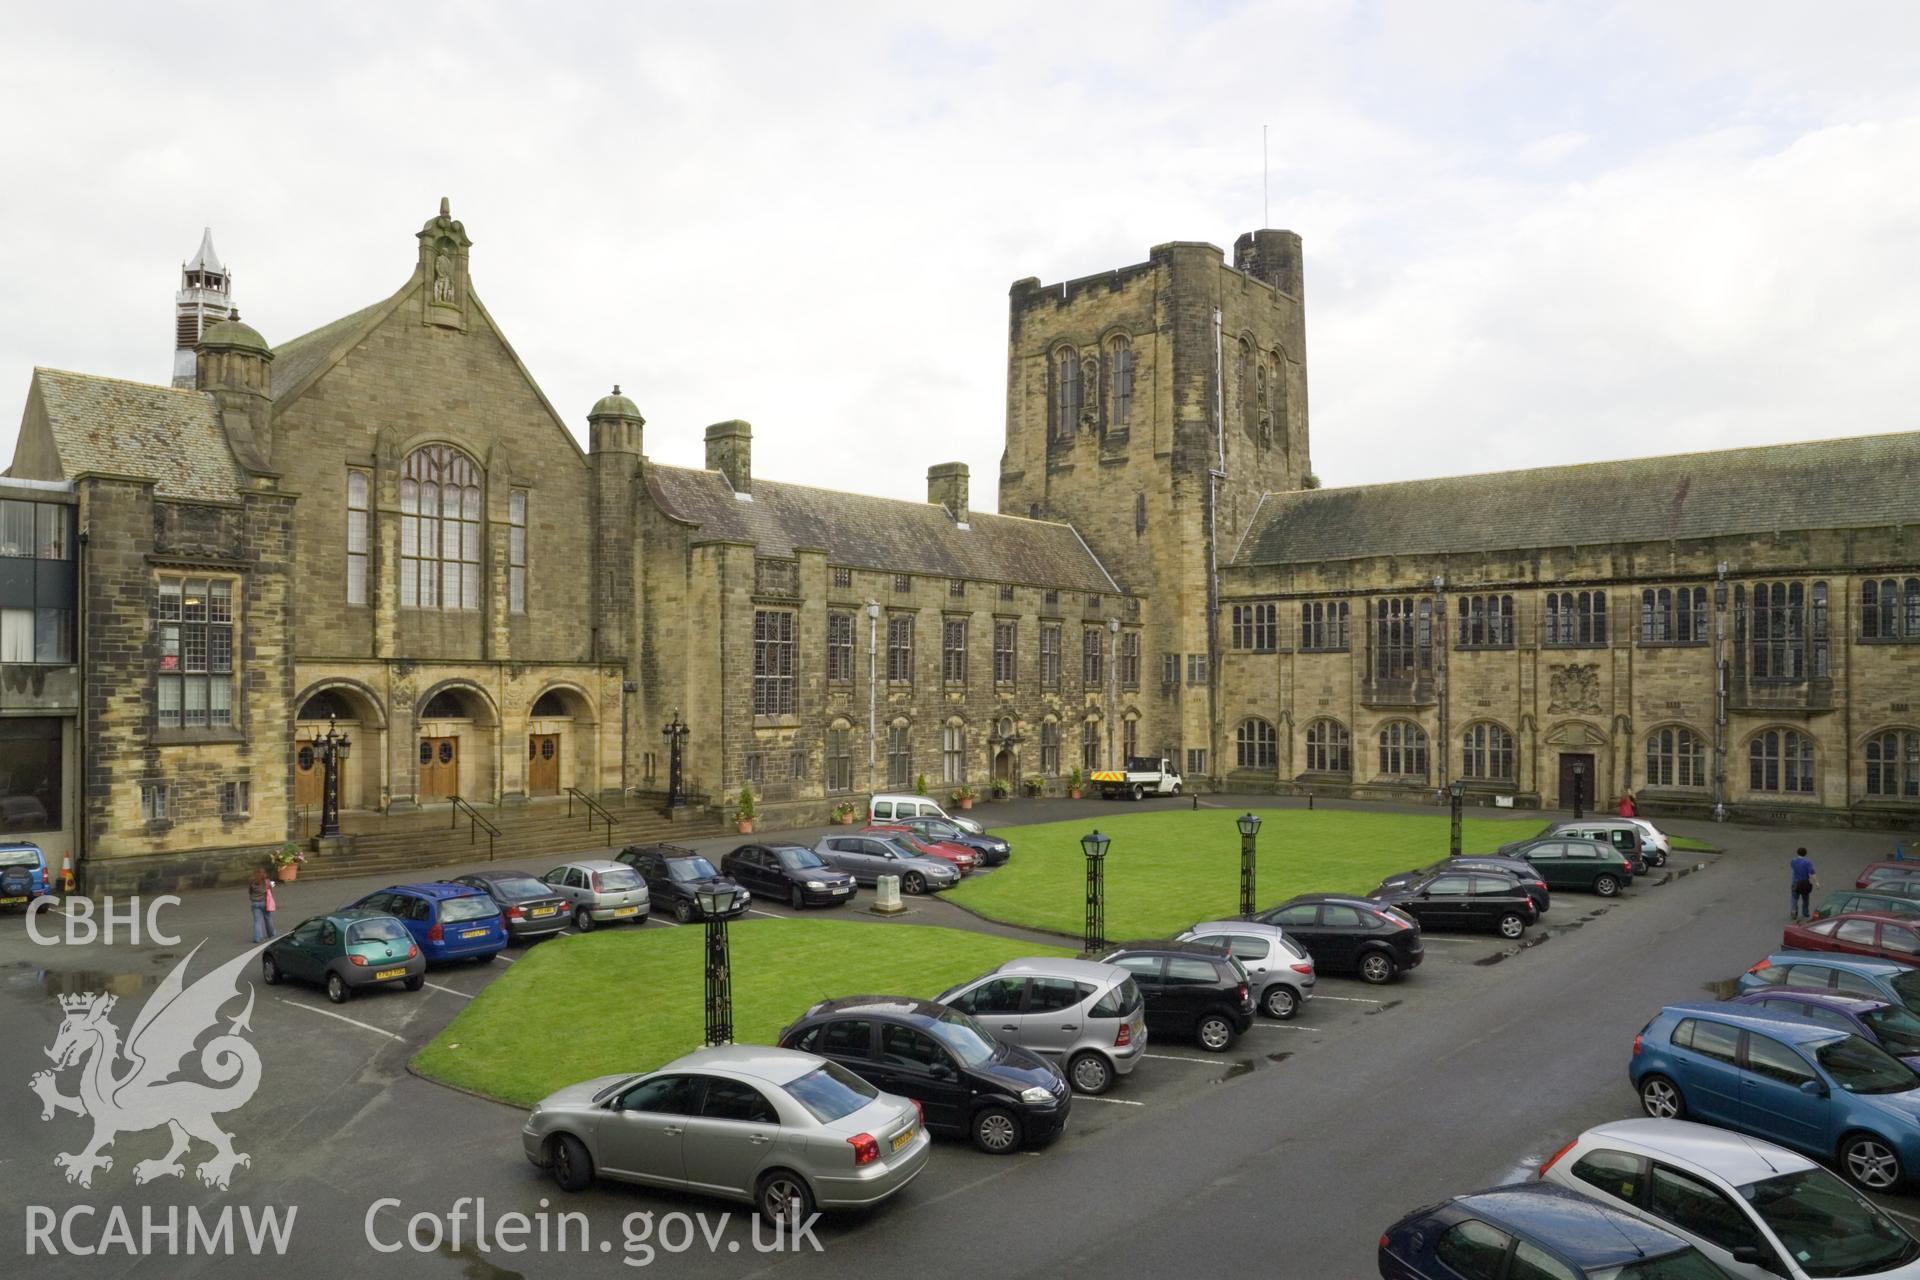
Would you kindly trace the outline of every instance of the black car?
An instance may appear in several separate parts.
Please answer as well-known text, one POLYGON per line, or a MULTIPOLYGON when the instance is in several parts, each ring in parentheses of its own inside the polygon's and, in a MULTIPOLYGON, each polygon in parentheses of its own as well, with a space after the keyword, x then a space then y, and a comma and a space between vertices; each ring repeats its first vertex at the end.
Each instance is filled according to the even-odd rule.
POLYGON ((857 894, 857 883, 852 875, 827 865, 813 850, 804 846, 785 844, 771 845, 746 844, 722 856, 721 873, 751 890, 771 898, 783 899, 796 909, 809 905, 837 905, 851 902, 857 894))
POLYGON ((514 941, 526 941, 553 935, 567 927, 571 920, 568 900, 553 893, 549 886, 530 873, 518 870, 491 870, 457 877, 451 882, 481 890, 499 906, 509 938, 514 941))
POLYGON ((1471 872, 1450 870, 1398 888, 1376 893, 1373 899, 1412 915, 1424 928, 1491 931, 1507 939, 1518 939, 1539 916, 1532 900, 1516 878, 1504 872, 1483 871, 1471 872))
POLYGON ((1005 839, 988 834, 970 834, 950 821, 939 817, 921 816, 895 819, 892 824, 910 829, 916 836, 925 841, 938 841, 962 846, 974 851, 981 867, 993 867, 1005 864, 1010 858, 1010 845, 1005 839))
POLYGON ((1071 1089, 1058 1068, 1024 1049, 999 1040, 968 1015, 934 1002, 891 996, 859 996, 830 1000, 816 1005, 781 1034, 780 1046, 829 1058, 880 1089, 920 1102, 929 1132, 969 1137, 981 1151, 998 1155, 1052 1140, 1064 1127, 1071 1107, 1071 1089))
POLYGON ((743 915, 750 905, 751 893, 720 873, 709 860, 699 853, 672 845, 661 844, 652 846, 628 846, 617 855, 618 861, 634 868, 645 882, 648 889, 653 911, 671 910, 676 920, 686 923, 705 918, 696 895, 703 890, 735 890, 732 908, 722 914, 729 920, 743 915))
POLYGON ((1590 891, 1604 897, 1613 897, 1631 883, 1634 873, 1630 857, 1602 841, 1557 837, 1548 837, 1522 844, 1513 855, 1524 859, 1537 875, 1554 887, 1578 891, 1590 891))
POLYGON ((1451 870, 1458 871, 1489 870, 1513 875, 1526 890, 1540 914, 1547 914, 1551 903, 1551 887, 1534 866, 1521 856, 1485 855, 1464 855, 1446 858, 1422 868, 1386 878, 1374 892, 1402 888, 1419 880, 1451 870))
POLYGON ((1420 965, 1425 955, 1419 922, 1410 915, 1370 899, 1340 895, 1312 894, 1299 896, 1254 915, 1254 920, 1280 926, 1288 937, 1308 951, 1319 974, 1341 972, 1354 973, 1369 983, 1382 984, 1420 965))
POLYGON ((1251 984, 1245 968, 1232 956, 1199 942, 1163 941, 1131 942, 1112 947, 1097 959, 1130 971, 1143 998, 1148 1031, 1152 1037, 1170 1036, 1195 1039, 1204 1049, 1223 1053, 1253 1022, 1251 984))

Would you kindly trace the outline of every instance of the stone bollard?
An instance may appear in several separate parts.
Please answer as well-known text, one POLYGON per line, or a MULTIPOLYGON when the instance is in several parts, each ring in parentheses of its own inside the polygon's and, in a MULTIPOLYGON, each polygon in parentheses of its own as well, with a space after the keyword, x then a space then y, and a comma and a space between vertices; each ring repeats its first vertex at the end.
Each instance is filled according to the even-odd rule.
POLYGON ((899 885, 899 876, 881 876, 877 878, 875 898, 869 910, 878 914, 897 914, 904 911, 899 885))

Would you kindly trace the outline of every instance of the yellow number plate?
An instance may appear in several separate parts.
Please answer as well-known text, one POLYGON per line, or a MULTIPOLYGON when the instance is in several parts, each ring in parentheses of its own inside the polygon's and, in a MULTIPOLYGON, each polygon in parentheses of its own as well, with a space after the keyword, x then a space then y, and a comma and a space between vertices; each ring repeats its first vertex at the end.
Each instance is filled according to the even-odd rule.
POLYGON ((613 914, 617 917, 625 917, 635 915, 639 912, 637 907, 625 907, 621 908, 617 908, 613 914))
POLYGON ((28 898, 24 896, 18 896, 16 897, 10 897, 0 898, 0 905, 10 905, 24 903, 28 902, 28 898))
POLYGON ((538 907, 531 910, 530 916, 534 918, 539 918, 551 916, 555 914, 558 908, 554 906, 548 906, 544 907, 538 907))
POLYGON ((407 972, 405 968, 398 968, 378 971, 374 974, 375 980, 382 981, 405 977, 407 972))
POLYGON ((488 931, 485 928, 465 931, 460 935, 464 938, 477 938, 486 936, 488 931))
POLYGON ((915 1131, 911 1126, 894 1138, 892 1144, 892 1150, 897 1152, 905 1147, 911 1140, 915 1131))

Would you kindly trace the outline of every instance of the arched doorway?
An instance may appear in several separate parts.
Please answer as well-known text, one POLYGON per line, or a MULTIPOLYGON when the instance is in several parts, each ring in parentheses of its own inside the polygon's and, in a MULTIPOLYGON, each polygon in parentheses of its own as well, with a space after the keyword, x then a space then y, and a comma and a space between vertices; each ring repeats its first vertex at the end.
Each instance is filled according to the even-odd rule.
POLYGON ((994 780, 1011 785, 1013 781, 1014 761, 1013 753, 1010 748, 1003 746, 995 753, 993 769, 994 780))
POLYGON ((383 804, 385 788, 386 720, 381 705, 371 692, 355 682, 324 680, 311 685, 297 702, 292 747, 295 809, 317 822, 322 802, 324 775, 314 744, 331 729, 349 738, 352 744, 340 780, 340 805, 343 810, 378 809, 383 804))
POLYGON ((491 703, 477 688, 462 684, 448 684, 430 692, 420 707, 414 757, 416 799, 422 804, 448 800, 456 795, 471 802, 491 802, 494 798, 494 727, 498 724, 491 703))
POLYGON ((592 795, 596 790, 595 773, 598 767, 597 721, 589 698, 577 688, 558 684, 543 691, 530 706, 526 728, 526 794, 533 798, 557 796, 570 786, 592 795))

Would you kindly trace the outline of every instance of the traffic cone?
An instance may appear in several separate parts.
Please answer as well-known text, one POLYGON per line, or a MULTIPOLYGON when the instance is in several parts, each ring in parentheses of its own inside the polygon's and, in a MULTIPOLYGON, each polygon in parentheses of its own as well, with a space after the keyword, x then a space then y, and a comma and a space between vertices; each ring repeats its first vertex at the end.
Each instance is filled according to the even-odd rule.
POLYGON ((75 891, 75 880, 70 851, 63 851, 61 874, 62 888, 63 895, 72 895, 75 891))

